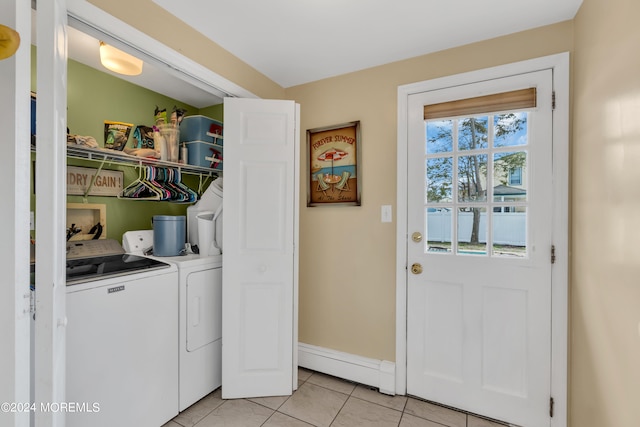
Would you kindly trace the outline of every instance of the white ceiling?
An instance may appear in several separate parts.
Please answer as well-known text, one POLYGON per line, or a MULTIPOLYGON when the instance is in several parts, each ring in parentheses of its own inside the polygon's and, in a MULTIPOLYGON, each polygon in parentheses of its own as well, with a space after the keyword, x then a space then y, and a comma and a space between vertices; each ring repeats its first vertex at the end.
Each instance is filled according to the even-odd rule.
POLYGON ((583 0, 272 0, 268 1, 250 0, 152 0, 159 5, 233 54, 285 88, 499 36, 567 20, 574 17, 583 0))
MULTIPOLYGON (((70 26, 67 31, 68 37, 68 50, 69 58, 100 71, 129 82, 180 101, 198 108, 202 108, 222 103, 222 95, 213 94, 195 86, 178 77, 175 72, 171 73, 157 63, 151 63, 148 59, 144 62, 142 75, 136 76, 126 76, 109 71, 101 65, 99 54, 99 40, 91 35, 70 26)), ((32 8, 32 27, 31 42, 35 45, 37 40, 36 35, 36 28, 37 12, 32 8)), ((128 52, 135 55, 135 52, 128 52)))
MULTIPOLYGON (((252 0, 223 1, 219 0, 153 0, 153 1, 239 58, 285 88, 380 65, 515 32, 572 19, 583 0, 273 0, 266 1, 252 0)), ((71 27, 69 33, 69 55, 73 59, 102 71, 199 108, 221 103, 223 95, 208 93, 183 81, 160 64, 145 60, 143 75, 130 77, 112 73, 100 66, 97 39, 71 27)))

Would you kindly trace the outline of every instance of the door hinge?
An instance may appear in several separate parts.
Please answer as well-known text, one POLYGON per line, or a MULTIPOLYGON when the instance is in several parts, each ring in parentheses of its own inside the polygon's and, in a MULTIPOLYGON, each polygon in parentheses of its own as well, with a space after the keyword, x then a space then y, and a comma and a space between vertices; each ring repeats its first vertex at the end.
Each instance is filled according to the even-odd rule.
POLYGON ((30 292, 30 312, 32 315, 35 314, 36 310, 35 291, 36 290, 31 289, 30 292))
POLYGON ((550 397, 550 407, 549 414, 552 419, 554 415, 554 401, 553 397, 550 397))
POLYGON ((551 263, 554 264, 555 264, 556 258, 556 254, 555 245, 552 245, 551 248, 551 263))
POLYGON ((556 106, 556 94, 554 90, 552 93, 552 110, 555 110, 556 106))

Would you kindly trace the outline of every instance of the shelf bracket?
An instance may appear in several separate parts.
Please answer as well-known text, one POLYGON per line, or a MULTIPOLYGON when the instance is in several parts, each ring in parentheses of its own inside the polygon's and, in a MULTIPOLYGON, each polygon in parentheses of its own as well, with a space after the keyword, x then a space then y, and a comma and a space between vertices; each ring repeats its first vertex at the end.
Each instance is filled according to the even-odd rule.
POLYGON ((93 176, 89 185, 83 196, 83 203, 88 203, 88 201, 87 197, 93 186, 97 177, 100 173, 103 168, 106 161, 106 155, 102 160, 96 172, 93 176))
POLYGON ((199 180, 198 195, 202 195, 204 190, 203 189, 208 181, 209 179, 213 177, 213 173, 209 172, 208 174, 202 174, 202 172, 199 176, 199 180), (204 176, 204 180, 203 182, 203 178, 204 176))

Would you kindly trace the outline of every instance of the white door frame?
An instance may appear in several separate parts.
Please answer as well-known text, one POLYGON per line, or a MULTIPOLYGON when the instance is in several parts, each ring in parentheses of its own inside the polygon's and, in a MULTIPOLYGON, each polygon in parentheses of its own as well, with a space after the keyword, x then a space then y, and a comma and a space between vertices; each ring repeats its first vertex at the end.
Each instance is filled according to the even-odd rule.
MULTIPOLYGON (((30 3, 4 0, 0 2, 0 23, 16 30, 21 35, 21 44, 15 55, 0 61, 0 98, 4 101, 0 106, 0 126, 3 130, 3 141, 0 145, 0 178, 4 184, 3 197, 6 204, 0 212, 0 219, 5 226, 0 243, 0 250, 3 255, 0 261, 0 269, 4 275, 0 291, 0 334, 4 341, 0 350, 0 402, 22 403, 29 402, 30 396, 29 384, 30 318, 29 266, 28 262, 29 244, 26 238, 29 233, 29 196, 30 190, 29 177, 30 151, 29 144, 30 112, 29 102, 30 80, 28 72, 30 65, 31 24, 30 3)), ((3 407, 0 416, 0 425, 16 427, 28 427, 31 415, 28 411, 10 411, 21 407, 3 407)))
MULTIPOLYGON (((35 184, 36 192, 35 199, 38 215, 36 215, 36 280, 35 357, 35 405, 65 401, 66 310, 65 255, 66 242, 64 232, 66 221, 66 105, 67 72, 66 5, 65 0, 53 0, 38 5, 37 34, 37 58, 36 153, 35 184)), ((62 411, 34 411, 36 427, 47 426, 60 427, 65 425, 66 414, 62 411)))
POLYGON ((416 93, 547 69, 553 69, 553 88, 555 95, 555 107, 553 115, 553 208, 552 232, 557 259, 552 269, 551 394, 554 400, 554 415, 551 419, 551 427, 567 427, 568 339, 568 257, 569 121, 569 52, 553 55, 421 82, 399 86, 398 91, 397 174, 397 227, 396 256, 396 393, 404 395, 407 390, 407 266, 408 262, 407 247, 407 200, 408 104, 409 96, 416 93))

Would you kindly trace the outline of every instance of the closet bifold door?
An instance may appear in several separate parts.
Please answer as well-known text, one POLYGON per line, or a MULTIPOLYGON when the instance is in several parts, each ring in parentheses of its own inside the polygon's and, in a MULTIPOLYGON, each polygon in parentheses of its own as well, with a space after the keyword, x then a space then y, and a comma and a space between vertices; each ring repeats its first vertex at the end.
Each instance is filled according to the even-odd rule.
POLYGON ((296 338, 297 257, 296 252, 298 196, 297 177, 297 105, 291 101, 284 101, 226 98, 224 107, 225 127, 225 179, 223 237, 223 317, 222 392, 223 398, 239 398, 284 395, 290 395, 294 389, 296 338))

